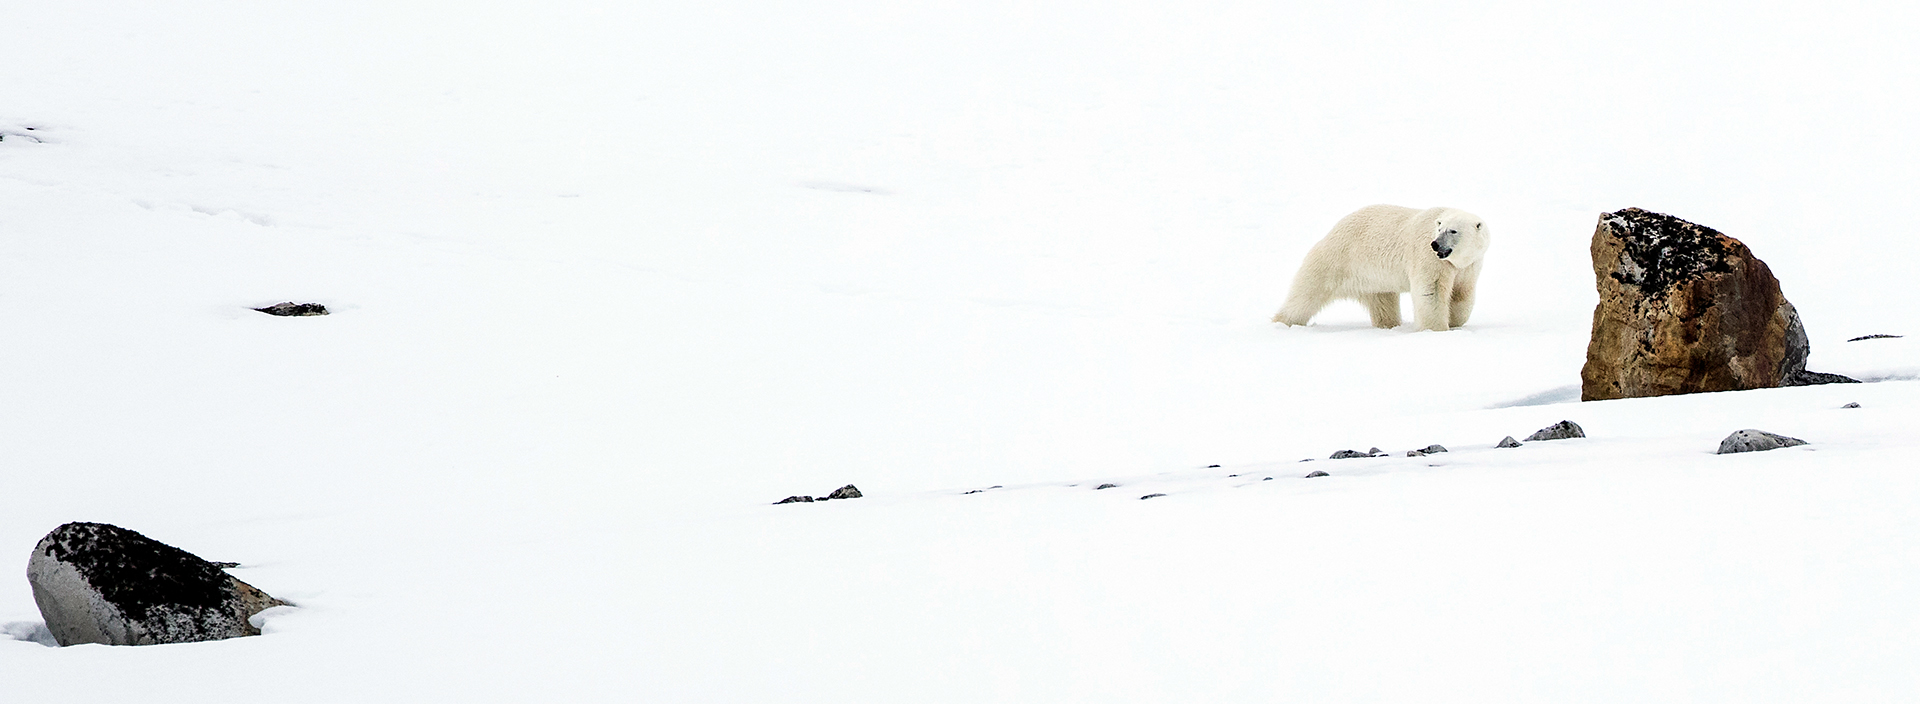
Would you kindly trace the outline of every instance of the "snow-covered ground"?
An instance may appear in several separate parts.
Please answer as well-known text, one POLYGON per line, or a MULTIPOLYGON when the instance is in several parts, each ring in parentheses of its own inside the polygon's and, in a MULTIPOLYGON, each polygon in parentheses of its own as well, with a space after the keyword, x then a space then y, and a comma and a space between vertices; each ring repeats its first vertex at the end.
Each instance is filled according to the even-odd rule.
MULTIPOLYGON (((0 702, 187 701, 212 694, 275 702, 1902 701, 1920 696, 1920 512, 1920 316, 1911 287, 1920 244, 1905 223, 1920 179, 1920 15, 1884 5, 934 2, 151 3, 86 1, 18 7, 0 17, 0 562, 66 521, 107 521, 237 567, 233 574, 301 606, 265 615, 265 637, 173 646, 56 648, 0 638, 0 702), (1769 264, 1808 324, 1813 367, 1878 383, 1581 404, 1577 389, 1594 295, 1586 248, 1598 213, 1632 206, 1667 212, 1739 237, 1769 264), (1373 202, 1463 207, 1487 219, 1495 239, 1472 325, 1446 334, 1372 330, 1360 306, 1339 303, 1306 329, 1267 324, 1303 252, 1344 213, 1373 202), (1753 456, 1711 454, 1726 433, 1751 426, 1813 443, 1753 456), (1590 438, 1492 449, 1562 418, 1583 424, 1590 438), (1403 451, 1433 442, 1454 450, 1432 457, 1326 461, 1335 449, 1403 451), (329 317, 276 319, 247 309, 286 300, 327 303, 329 317), (862 500, 771 506, 852 482, 862 500)), ((40 620, 24 578, 0 579, 0 626, 29 639, 40 620)))

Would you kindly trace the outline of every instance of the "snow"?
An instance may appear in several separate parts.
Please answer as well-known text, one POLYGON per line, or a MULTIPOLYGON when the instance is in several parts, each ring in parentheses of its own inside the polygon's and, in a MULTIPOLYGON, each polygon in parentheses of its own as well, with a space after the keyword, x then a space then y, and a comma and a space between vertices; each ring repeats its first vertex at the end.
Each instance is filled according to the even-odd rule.
POLYGON ((261 615, 264 637, 171 646, 49 648, 25 579, 1 580, 0 701, 180 701, 218 691, 271 701, 1882 701, 1914 698, 1919 476, 1912 473, 1920 364, 1908 263, 1920 255, 1901 218, 1920 179, 1915 11, 1874 5, 1050 3, 344 3, 249 6, 194 1, 45 3, 0 18, 0 326, 1 553, 19 556, 61 522, 108 521, 236 567, 233 574, 299 606, 261 615), (1577 385, 1594 298, 1587 246, 1598 213, 1633 206, 1670 213, 1737 236, 1770 265, 1807 324, 1814 368, 1874 383, 1578 404, 1577 385), (1344 213, 1371 202, 1462 207, 1486 218, 1494 239, 1473 323, 1447 334, 1373 330, 1359 305, 1337 304, 1306 329, 1267 324, 1302 254, 1344 213), (1809 446, 1717 457, 1719 440, 1744 427, 1804 438, 1809 446), (1590 437, 1492 448, 1564 418, 1590 437), (276 319, 247 309, 283 301, 324 302, 328 317, 276 319), (864 499, 771 506, 852 482, 864 499), (1394 457, 1327 461, 1333 451, 1374 446, 1394 457))

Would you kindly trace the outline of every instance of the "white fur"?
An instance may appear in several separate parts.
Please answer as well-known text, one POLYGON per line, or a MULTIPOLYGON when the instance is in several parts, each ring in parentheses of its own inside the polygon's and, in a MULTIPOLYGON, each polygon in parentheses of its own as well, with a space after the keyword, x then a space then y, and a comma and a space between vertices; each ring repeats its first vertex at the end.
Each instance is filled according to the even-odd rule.
POLYGON ((1478 216, 1453 208, 1416 209, 1387 205, 1371 205, 1344 217, 1307 255, 1293 281, 1288 298, 1272 321, 1292 325, 1304 325, 1334 299, 1353 299, 1367 306, 1375 327, 1392 328, 1401 324, 1400 293, 1413 293, 1414 321, 1421 330, 1443 331, 1466 324, 1474 303, 1475 287, 1489 240, 1488 230, 1478 216), (1448 257, 1441 258, 1432 245, 1443 237, 1456 240, 1448 257), (1459 234, 1447 237, 1449 229, 1459 234))

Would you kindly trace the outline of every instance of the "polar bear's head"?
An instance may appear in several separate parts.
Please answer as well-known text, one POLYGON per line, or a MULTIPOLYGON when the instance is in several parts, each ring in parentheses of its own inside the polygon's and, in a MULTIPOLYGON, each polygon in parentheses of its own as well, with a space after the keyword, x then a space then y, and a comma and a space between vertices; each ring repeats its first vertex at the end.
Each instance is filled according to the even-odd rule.
POLYGON ((1435 219, 1434 234, 1430 246, 1440 259, 1447 260, 1459 267, 1469 266, 1478 261, 1488 246, 1488 233, 1483 221, 1479 217, 1460 210, 1448 209, 1440 212, 1435 219))

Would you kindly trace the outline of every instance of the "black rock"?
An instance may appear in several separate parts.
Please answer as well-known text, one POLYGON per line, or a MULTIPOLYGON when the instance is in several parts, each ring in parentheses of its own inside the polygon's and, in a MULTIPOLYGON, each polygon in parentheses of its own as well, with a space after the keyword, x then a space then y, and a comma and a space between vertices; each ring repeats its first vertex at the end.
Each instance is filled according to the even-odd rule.
POLYGON ((1562 439, 1581 438, 1586 437, 1582 428, 1572 421, 1564 420, 1542 429, 1529 436, 1526 440, 1530 442, 1562 439))
POLYGON ((36 546, 29 563, 28 580, 47 627, 59 644, 99 643, 113 645, 143 645, 205 641, 260 634, 249 619, 264 609, 287 604, 225 573, 218 565, 125 528, 99 523, 67 523, 47 535, 36 546))
POLYGON ((1733 433, 1722 441, 1716 454, 1726 454, 1762 451, 1810 444, 1805 441, 1754 429, 1745 429, 1733 433))
POLYGON ((833 491, 825 498, 830 499, 843 499, 860 498, 864 495, 853 485, 849 484, 833 491))
POLYGON ((1264 476, 1263 481, 1269 481, 1273 480, 1273 477, 1269 476, 1270 477, 1265 477, 1264 476))
POLYGON ((1344 450, 1334 453, 1329 459, 1366 458, 1383 456, 1385 454, 1379 448, 1375 447, 1364 453, 1352 450, 1344 450))
POLYGON ((1305 476, 1304 478, 1314 478, 1330 476, 1327 472, 1321 471, 1314 471, 1305 476))
POLYGON ((1208 465, 1207 468, 1219 468, 1222 466, 1217 464, 1211 464, 1213 465, 1208 465))
POLYGON ((1854 409, 1861 408, 1860 404, 1856 402, 1851 402, 1841 407, 1841 408, 1846 409, 1854 409))
POLYGON ((1104 483, 1095 487, 1095 490, 1102 490, 1112 488, 1118 488, 1119 484, 1108 483, 1104 483))
POLYGON ((1810 371, 1802 369, 1790 374, 1782 380, 1781 386, 1804 386, 1837 383, 1862 383, 1855 379, 1837 374, 1810 371))
POLYGON ((328 315, 329 311, 324 305, 316 303, 302 303, 284 302, 261 308, 254 308, 254 310, 276 316, 291 317, 314 316, 328 315))
POLYGON ((1153 498, 1167 496, 1163 493, 1153 493, 1140 497, 1141 500, 1144 500, 1153 498))
POLYGON ((790 496, 777 502, 774 505, 793 503, 799 503, 812 502, 817 501, 813 496, 790 496))
POLYGON ((1850 342, 1874 339, 1889 339, 1902 338, 1902 335, 1880 334, 1871 334, 1868 335, 1852 338, 1846 341, 1850 342))
POLYGON ((1495 446, 1498 448, 1516 448, 1521 446, 1521 443, 1517 441, 1511 436, 1507 436, 1495 446))

